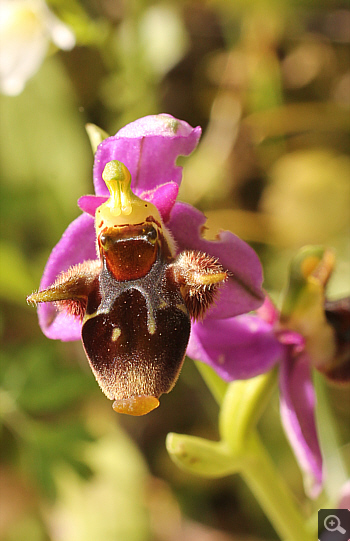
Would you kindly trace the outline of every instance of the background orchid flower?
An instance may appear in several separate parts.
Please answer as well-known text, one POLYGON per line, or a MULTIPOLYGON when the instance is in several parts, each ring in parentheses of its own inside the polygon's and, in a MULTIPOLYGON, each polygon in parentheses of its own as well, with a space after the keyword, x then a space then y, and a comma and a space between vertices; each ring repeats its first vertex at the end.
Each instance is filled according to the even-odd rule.
MULTIPOLYGON (((80 292, 60 298, 45 297, 45 292, 52 286, 50 291, 75 275, 89 292, 83 294, 89 297, 101 268, 100 259, 96 252, 96 238, 101 253, 102 231, 98 232, 106 218, 104 213, 100 227, 97 216, 110 206, 115 197, 120 197, 111 185, 125 180, 107 180, 106 170, 122 167, 123 175, 131 176, 131 194, 146 207, 154 209, 159 214, 158 225, 170 248, 175 273, 181 272, 181 264, 192 264, 193 254, 199 254, 195 263, 207 265, 209 277, 216 272, 220 281, 226 281, 221 287, 216 305, 211 308, 214 292, 209 283, 188 293, 183 288, 181 294, 185 300, 184 311, 195 319, 203 314, 209 307, 208 318, 214 321, 218 317, 230 317, 256 309, 263 301, 261 265, 255 252, 244 242, 230 232, 222 232, 214 242, 202 238, 201 232, 205 222, 204 215, 189 205, 175 201, 181 180, 181 168, 174 164, 178 156, 190 154, 197 144, 201 131, 198 127, 194 129, 185 122, 179 121, 168 115, 158 115, 143 118, 128 125, 115 135, 102 141, 95 154, 94 171, 95 196, 82 196, 78 205, 85 212, 70 225, 50 255, 40 286, 40 292, 29 297, 30 302, 43 302, 38 309, 40 326, 47 337, 67 341, 80 339, 82 330, 84 347, 95 375, 107 396, 122 401, 122 408, 124 413, 126 397, 152 396, 152 409, 161 392, 168 392, 174 383, 180 368, 177 363, 170 362, 171 352, 167 353, 167 377, 146 392, 145 369, 134 380, 139 382, 131 392, 129 379, 124 376, 126 362, 120 366, 121 373, 117 377, 115 364, 119 354, 107 355, 118 338, 105 338, 105 353, 91 338, 91 329, 86 331, 85 326, 90 326, 93 313, 87 312, 87 319, 82 317, 87 309, 85 304, 73 303, 67 311, 67 305, 58 305, 49 301, 78 298, 80 292), (114 389, 115 381, 127 380, 122 391, 114 389), (98 359, 92 360, 91 353, 99 350, 98 359)), ((158 369, 153 372, 161 374, 161 351, 157 351, 149 362, 153 365, 156 357, 158 369)), ((167 335, 170 341, 170 329, 162 329, 162 335, 167 335)), ((188 339, 188 334, 184 339, 184 350, 181 356, 182 362, 188 339)), ((148 334, 152 334, 150 324, 147 319, 148 334)), ((187 280, 186 269, 181 279, 187 280)), ((172 328, 181 325, 173 321, 172 328)), ((106 328, 104 322, 99 333, 106 328)), ((179 277, 174 273, 175 284, 179 277)), ((125 335, 132 331, 125 328, 125 335)), ((133 225, 140 226, 138 219, 133 225)), ((139 361, 137 370, 141 370, 139 361)), ((145 341, 150 344, 150 337, 145 341)), ((114 303, 109 312, 115 308, 114 303)), ((134 318, 141 316, 135 313, 134 318)))
POLYGON ((9 95, 16 95, 21 93, 27 81, 37 72, 45 57, 51 40, 59 48, 65 50, 73 49, 75 42, 75 37, 71 29, 57 18, 49 9, 43 0, 2 0, 0 7, 0 88, 3 93, 9 95))
MULTIPOLYGON (((305 488, 309 495, 314 498, 319 494, 323 482, 322 457, 317 435, 315 416, 315 394, 312 381, 312 367, 316 368, 331 376, 337 366, 336 374, 343 374, 348 371, 349 361, 349 339, 340 343, 334 328, 329 322, 330 317, 325 310, 325 286, 333 268, 334 256, 332 252, 318 247, 305 247, 295 258, 292 263, 289 283, 280 314, 268 297, 254 315, 244 315, 223 320, 196 322, 193 326, 187 353, 191 357, 209 364, 225 380, 247 379, 270 370, 272 366, 279 364, 281 403, 281 416, 285 431, 304 475, 305 488)), ((342 302, 344 317, 349 318, 349 311, 342 302)))

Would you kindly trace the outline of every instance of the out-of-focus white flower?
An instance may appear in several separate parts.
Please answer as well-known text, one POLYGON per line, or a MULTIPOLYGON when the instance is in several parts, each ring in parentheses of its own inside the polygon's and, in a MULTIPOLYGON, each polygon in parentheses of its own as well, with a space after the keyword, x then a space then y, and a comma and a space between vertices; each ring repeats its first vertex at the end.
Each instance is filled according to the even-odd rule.
POLYGON ((176 9, 172 7, 164 5, 156 5, 148 8, 141 19, 139 28, 143 54, 150 63, 154 71, 159 75, 163 75, 177 63, 182 58, 186 51, 188 44, 188 40, 182 20, 176 9))
POLYGON ((9 95, 17 95, 21 93, 26 83, 38 70, 46 54, 51 40, 57 47, 66 50, 72 49, 75 44, 75 37, 72 31, 51 12, 43 0, 0 0, 0 89, 2 93, 9 95))

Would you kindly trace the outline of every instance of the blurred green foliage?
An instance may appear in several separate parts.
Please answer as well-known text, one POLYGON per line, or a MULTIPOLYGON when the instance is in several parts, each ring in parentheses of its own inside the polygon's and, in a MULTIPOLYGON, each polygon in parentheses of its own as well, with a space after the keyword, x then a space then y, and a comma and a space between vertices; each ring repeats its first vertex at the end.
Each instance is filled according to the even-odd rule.
MULTIPOLYGON (((332 297, 349 292, 350 114, 349 34, 346 30, 350 13, 343 0, 216 0, 199 2, 194 0, 51 0, 47 2, 58 17, 72 27, 78 43, 70 52, 52 50, 18 97, 1 96, 0 154, 1 172, 1 206, 0 279, 2 351, 0 381, 1 462, 0 469, 0 539, 7 541, 148 541, 197 540, 264 539, 276 539, 275 533, 239 479, 207 480, 190 477, 173 467, 163 445, 168 432, 188 433, 216 439, 217 406, 189 360, 174 391, 163 399, 160 409, 142 419, 119 418, 102 395, 89 370, 80 344, 51 343, 40 333, 34 309, 26 306, 25 296, 38 287, 46 259, 69 222, 80 214, 75 201, 83 193, 92 193, 92 155, 83 125, 91 121, 110 133, 142 115, 166 112, 204 128, 198 151, 185 160, 181 198, 204 210, 208 217, 208 236, 213 236, 218 228, 230 229, 255 246, 264 264, 266 289, 277 299, 286 279, 289 259, 305 243, 327 244, 336 248, 338 265, 329 289, 332 297)), ((301 503, 310 514, 319 508, 304 499, 300 473, 282 434, 276 396, 261 423, 263 438, 301 503)), ((343 443, 349 441, 348 419, 350 400, 346 390, 328 390, 343 443)))

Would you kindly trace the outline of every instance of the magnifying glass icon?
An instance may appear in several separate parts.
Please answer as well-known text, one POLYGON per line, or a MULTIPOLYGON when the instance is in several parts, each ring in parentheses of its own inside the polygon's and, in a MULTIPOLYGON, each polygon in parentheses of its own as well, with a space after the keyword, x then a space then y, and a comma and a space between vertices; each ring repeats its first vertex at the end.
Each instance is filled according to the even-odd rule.
POLYGON ((347 533, 345 529, 341 527, 340 519, 335 515, 329 515, 325 518, 324 523, 324 525, 327 530, 331 532, 337 531, 342 534, 343 534, 347 533))

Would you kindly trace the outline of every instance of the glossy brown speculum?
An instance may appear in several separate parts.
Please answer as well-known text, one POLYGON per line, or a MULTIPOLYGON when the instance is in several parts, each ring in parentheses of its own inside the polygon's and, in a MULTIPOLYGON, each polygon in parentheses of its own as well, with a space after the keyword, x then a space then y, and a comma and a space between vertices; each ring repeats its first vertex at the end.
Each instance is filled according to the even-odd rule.
POLYGON ((108 269, 118 281, 135 280, 145 276, 149 272, 157 257, 158 245, 158 235, 157 228, 151 223, 119 226, 102 230, 98 240, 101 257, 105 260, 108 269))

